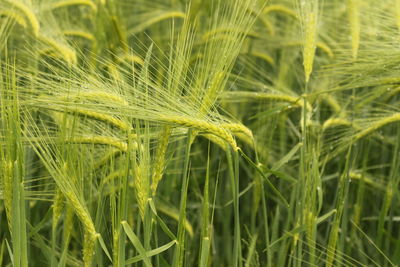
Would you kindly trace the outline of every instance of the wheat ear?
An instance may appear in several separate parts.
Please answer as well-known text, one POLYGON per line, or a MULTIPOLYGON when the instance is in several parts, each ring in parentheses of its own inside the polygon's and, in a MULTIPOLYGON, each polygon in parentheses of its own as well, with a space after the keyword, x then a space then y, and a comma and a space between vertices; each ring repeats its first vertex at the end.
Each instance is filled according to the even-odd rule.
POLYGON ((392 115, 377 121, 373 123, 367 128, 366 128, 358 133, 354 136, 355 140, 361 139, 362 138, 384 126, 388 124, 389 124, 400 121, 400 113, 396 113, 392 115))
POLYGON ((358 0, 348 0, 348 16, 350 27, 351 34, 352 50, 352 54, 353 60, 357 58, 360 42, 360 19, 359 8, 359 4, 358 0))
POLYGON ((60 189, 57 189, 55 194, 52 207, 53 207, 53 213, 52 228, 54 232, 61 216, 64 205, 64 197, 60 189))
POLYGON ((83 205, 76 195, 71 191, 67 191, 64 195, 67 199, 70 205, 73 207, 74 211, 83 225, 85 229, 84 243, 83 250, 83 258, 85 267, 90 267, 92 259, 94 252, 94 248, 95 240, 97 239, 98 235, 96 231, 92 220, 87 209, 83 205))
POLYGON ((315 54, 316 46, 317 23, 317 14, 315 11, 311 11, 306 14, 305 27, 305 39, 303 53, 303 63, 305 74, 305 78, 307 83, 313 70, 313 66, 315 54))
POLYGON ((191 128, 194 128, 203 131, 208 132, 220 137, 224 140, 237 152, 238 148, 235 140, 231 134, 225 129, 218 125, 207 122, 202 120, 189 118, 181 116, 174 116, 168 117, 166 116, 162 116, 161 119, 163 121, 179 125, 191 128))
POLYGON ((52 5, 52 9, 71 6, 76 5, 85 5, 89 7, 95 12, 97 12, 97 5, 93 2, 89 0, 62 0, 60 1, 55 1, 52 5))
POLYGON ((25 19, 17 13, 11 10, 9 10, 3 9, 5 10, 0 10, 0 16, 4 16, 8 17, 12 19, 17 23, 24 28, 28 27, 27 26, 25 19))
POLYGON ((110 124, 124 131, 130 130, 130 126, 126 123, 121 120, 109 115, 85 109, 66 107, 67 111, 72 113, 77 114, 84 116, 90 117, 97 120, 102 121, 108 124, 110 124))
POLYGON ((172 130, 170 126, 165 126, 161 132, 159 137, 159 141, 157 149, 157 152, 154 163, 154 167, 151 186, 152 194, 155 195, 157 188, 159 182, 161 181, 165 166, 165 157, 168 146, 169 140, 172 130))
POLYGON ((141 168, 141 166, 137 165, 134 171, 135 175, 134 182, 134 187, 136 191, 136 197, 138 204, 139 212, 142 219, 143 220, 144 220, 145 210, 147 202, 147 192, 145 182, 146 177, 144 177, 143 172, 141 168))
MULTIPOLYGON (((88 136, 84 137, 76 137, 70 138, 65 141, 68 143, 89 144, 109 145, 114 147, 118 149, 123 152, 127 152, 127 145, 126 143, 121 141, 117 138, 105 136, 88 136)), ((137 147, 137 143, 134 143, 135 147, 137 147)))

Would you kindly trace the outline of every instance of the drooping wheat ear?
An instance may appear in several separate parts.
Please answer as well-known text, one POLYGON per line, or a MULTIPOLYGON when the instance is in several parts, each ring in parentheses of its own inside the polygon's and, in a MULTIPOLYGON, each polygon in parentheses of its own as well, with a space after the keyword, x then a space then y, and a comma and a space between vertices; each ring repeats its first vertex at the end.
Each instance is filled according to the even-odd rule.
POLYGON ((28 6, 24 3, 18 0, 4 0, 22 12, 25 16, 29 22, 32 29, 32 31, 35 37, 38 37, 40 28, 40 25, 38 20, 35 14, 32 10, 31 7, 28 6))
POLYGON ((322 127, 323 132, 329 128, 337 126, 345 126, 349 127, 352 126, 352 123, 349 121, 343 118, 330 118, 325 121, 322 127))
POLYGON ((110 162, 111 160, 116 158, 120 156, 122 153, 123 152, 119 149, 114 149, 112 150, 100 158, 94 165, 94 169, 98 169, 110 162))
POLYGON ((52 9, 71 6, 76 5, 85 5, 89 7, 95 12, 97 11, 97 5, 93 2, 89 0, 62 0, 60 1, 55 1, 52 5, 52 9))
MULTIPOLYGON (((315 45, 317 46, 315 47, 319 49, 322 51, 330 58, 334 58, 334 54, 331 48, 327 44, 323 42, 317 41, 315 45)), ((298 41, 288 41, 290 42, 285 42, 281 44, 284 46, 290 47, 295 46, 304 46, 304 42, 298 41)))
POLYGON ((200 134, 200 136, 202 136, 206 138, 210 141, 217 145, 224 151, 228 151, 228 145, 224 140, 219 137, 212 134, 204 133, 200 134))
POLYGON ((106 185, 107 184, 113 180, 117 178, 122 177, 126 175, 126 171, 124 170, 119 170, 115 171, 111 173, 104 178, 103 178, 101 182, 102 182, 102 185, 106 185))
MULTIPOLYGON (((75 137, 64 140, 68 143, 86 144, 90 144, 109 145, 118 149, 123 152, 127 152, 127 143, 124 142, 117 138, 105 136, 84 136, 82 137, 75 137)), ((137 148, 137 143, 134 143, 135 148, 137 148)))
POLYGON ((95 39, 94 35, 88 32, 80 30, 66 30, 62 33, 66 36, 71 36, 80 37, 90 41, 95 41, 95 39))
POLYGON ((275 61, 272 56, 271 56, 264 51, 252 51, 248 53, 250 55, 263 60, 273 66, 275 66, 275 61))
POLYGON ((139 56, 132 53, 125 53, 123 54, 118 56, 116 59, 118 63, 127 63, 131 64, 133 63, 141 65, 144 65, 144 60, 140 57, 139 56))
POLYGON ((359 4, 359 0, 348 0, 348 16, 350 27, 351 36, 352 48, 352 54, 353 60, 357 58, 360 42, 360 17, 359 4))
POLYGON ((317 30, 317 15, 316 11, 311 11, 306 14, 305 15, 305 39, 303 51, 303 63, 305 74, 306 82, 308 82, 311 74, 313 70, 314 57, 315 57, 317 30))
POLYGON ((64 197, 60 189, 57 189, 55 195, 54 194, 53 207, 53 212, 52 229, 55 230, 57 226, 60 216, 61 218, 62 211, 64 207, 64 197))
MULTIPOLYGON (((255 92, 240 91, 236 91, 232 92, 226 92, 221 95, 222 100, 239 101, 243 99, 266 100, 281 102, 287 102, 294 105, 298 107, 303 107, 304 103, 301 98, 300 96, 295 96, 280 94, 273 93, 255 92)), ((307 111, 312 111, 312 108, 309 102, 307 100, 306 105, 307 111)))
POLYGON ((230 132, 218 125, 210 123, 206 121, 197 119, 189 118, 181 116, 173 116, 169 117, 165 116, 161 116, 161 120, 165 122, 171 123, 187 127, 196 129, 202 131, 208 132, 220 137, 221 138, 226 142, 237 152, 238 148, 235 140, 230 132))
POLYGON ((66 110, 72 113, 77 114, 84 116, 90 117, 97 120, 102 121, 108 124, 110 124, 124 131, 126 131, 130 129, 130 127, 128 123, 123 122, 123 121, 112 116, 97 112, 85 109, 67 107, 66 110))
POLYGON ((354 136, 355 141, 356 140, 360 139, 377 130, 381 128, 386 125, 396 122, 399 122, 400 120, 400 113, 396 113, 394 114, 393 114, 384 118, 373 123, 368 127, 358 133, 354 136))
POLYGON ((95 247, 96 239, 100 236, 97 233, 93 235, 92 233, 85 231, 84 238, 83 250, 82 251, 83 257, 84 267, 88 267, 92 266, 92 259, 95 251, 95 247))
POLYGON ((1 9, 3 10, 0 10, 0 16, 3 16, 8 17, 12 19, 18 24, 24 28, 28 27, 27 26, 26 22, 23 16, 22 16, 14 11, 5 9, 1 9))
POLYGON ((92 220, 89 214, 89 213, 75 194, 75 193, 68 191, 69 192, 65 192, 65 196, 71 206, 74 210, 74 211, 82 223, 87 232, 93 235, 96 235, 96 231, 92 220))
POLYGON ((267 8, 266 6, 262 12, 263 14, 267 14, 271 12, 279 12, 293 17, 294 18, 298 18, 296 12, 289 8, 283 5, 277 4, 273 5, 268 5, 267 8))
POLYGON ((65 245, 68 245, 71 235, 73 228, 74 214, 74 210, 70 204, 66 204, 66 212, 65 219, 63 225, 64 230, 63 235, 63 241, 65 245))
POLYGON ((223 127, 223 128, 228 130, 233 133, 235 137, 236 137, 251 147, 255 146, 254 145, 254 137, 251 130, 247 128, 247 127, 241 124, 237 123, 224 123, 220 125, 223 127))
POLYGON ((134 176, 134 186, 136 193, 136 197, 141 218, 144 220, 145 211, 147 202, 147 198, 146 181, 145 182, 146 177, 144 177, 143 172, 141 166, 137 165, 134 171, 135 175, 134 176))
POLYGON ((140 32, 154 24, 160 22, 164 20, 171 19, 180 18, 185 19, 187 15, 183 12, 177 11, 163 11, 158 14, 154 15, 151 19, 147 20, 133 28, 129 30, 128 34, 126 35, 130 36, 139 32, 140 32))
POLYGON ((83 225, 85 230, 83 253, 84 267, 90 267, 92 259, 94 252, 94 247, 98 234, 97 234, 92 220, 87 209, 83 205, 76 195, 72 192, 65 192, 65 196, 76 214, 83 225))
POLYGON ((322 97, 322 101, 323 101, 328 105, 329 105, 333 112, 334 111, 335 113, 339 113, 343 110, 342 108, 339 104, 337 100, 333 95, 329 94, 323 94, 322 97))
POLYGON ((153 197, 156 193, 157 187, 162 178, 165 167, 165 157, 167 150, 169 142, 170 137, 172 130, 170 126, 165 126, 162 130, 160 134, 159 139, 157 150, 154 162, 154 167, 151 188, 153 197))
POLYGON ((38 36, 38 40, 50 46, 51 47, 60 54, 65 61, 70 65, 72 65, 76 63, 77 62, 77 58, 75 50, 74 50, 66 44, 62 43, 59 42, 52 38, 45 36, 41 34, 41 35, 38 36))
POLYGON ((245 134, 248 138, 252 140, 253 138, 253 134, 251 130, 242 124, 238 123, 223 123, 222 122, 221 127, 230 131, 234 133, 241 133, 245 134))
POLYGON ((8 224, 11 230, 12 230, 11 226, 13 225, 11 223, 12 219, 12 201, 13 197, 12 188, 12 179, 14 170, 13 169, 14 166, 12 162, 7 160, 4 160, 2 164, 3 166, 2 177, 3 175, 3 196, 5 209, 7 217, 8 224))

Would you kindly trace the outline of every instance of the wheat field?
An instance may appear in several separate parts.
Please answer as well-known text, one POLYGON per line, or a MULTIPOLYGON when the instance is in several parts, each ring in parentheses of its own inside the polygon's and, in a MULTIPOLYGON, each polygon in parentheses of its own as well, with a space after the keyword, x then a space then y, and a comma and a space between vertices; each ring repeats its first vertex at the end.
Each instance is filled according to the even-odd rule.
POLYGON ((143 266, 149 267, 214 266, 231 267, 274 266, 400 266, 400 0, 0 0, 0 266, 102 267, 143 266))

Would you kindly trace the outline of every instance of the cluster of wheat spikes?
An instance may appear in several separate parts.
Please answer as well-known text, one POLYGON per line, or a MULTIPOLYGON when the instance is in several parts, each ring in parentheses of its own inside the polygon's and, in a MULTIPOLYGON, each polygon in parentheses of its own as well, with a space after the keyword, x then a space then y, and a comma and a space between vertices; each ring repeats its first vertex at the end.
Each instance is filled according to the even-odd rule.
POLYGON ((400 0, 70 0, 0 0, 0 266, 115 266, 229 266, 236 267, 269 266, 400 266, 400 0))

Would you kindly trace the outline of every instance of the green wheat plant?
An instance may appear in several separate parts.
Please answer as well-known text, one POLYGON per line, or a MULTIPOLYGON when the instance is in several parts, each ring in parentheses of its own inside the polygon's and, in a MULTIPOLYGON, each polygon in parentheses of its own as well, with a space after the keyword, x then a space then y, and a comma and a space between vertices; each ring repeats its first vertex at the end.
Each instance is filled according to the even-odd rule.
POLYGON ((0 266, 12 267, 45 266, 59 267, 130 266, 202 266, 256 267, 261 266, 400 266, 400 0, 394 0, 101 0, 0 0, 0 266))

